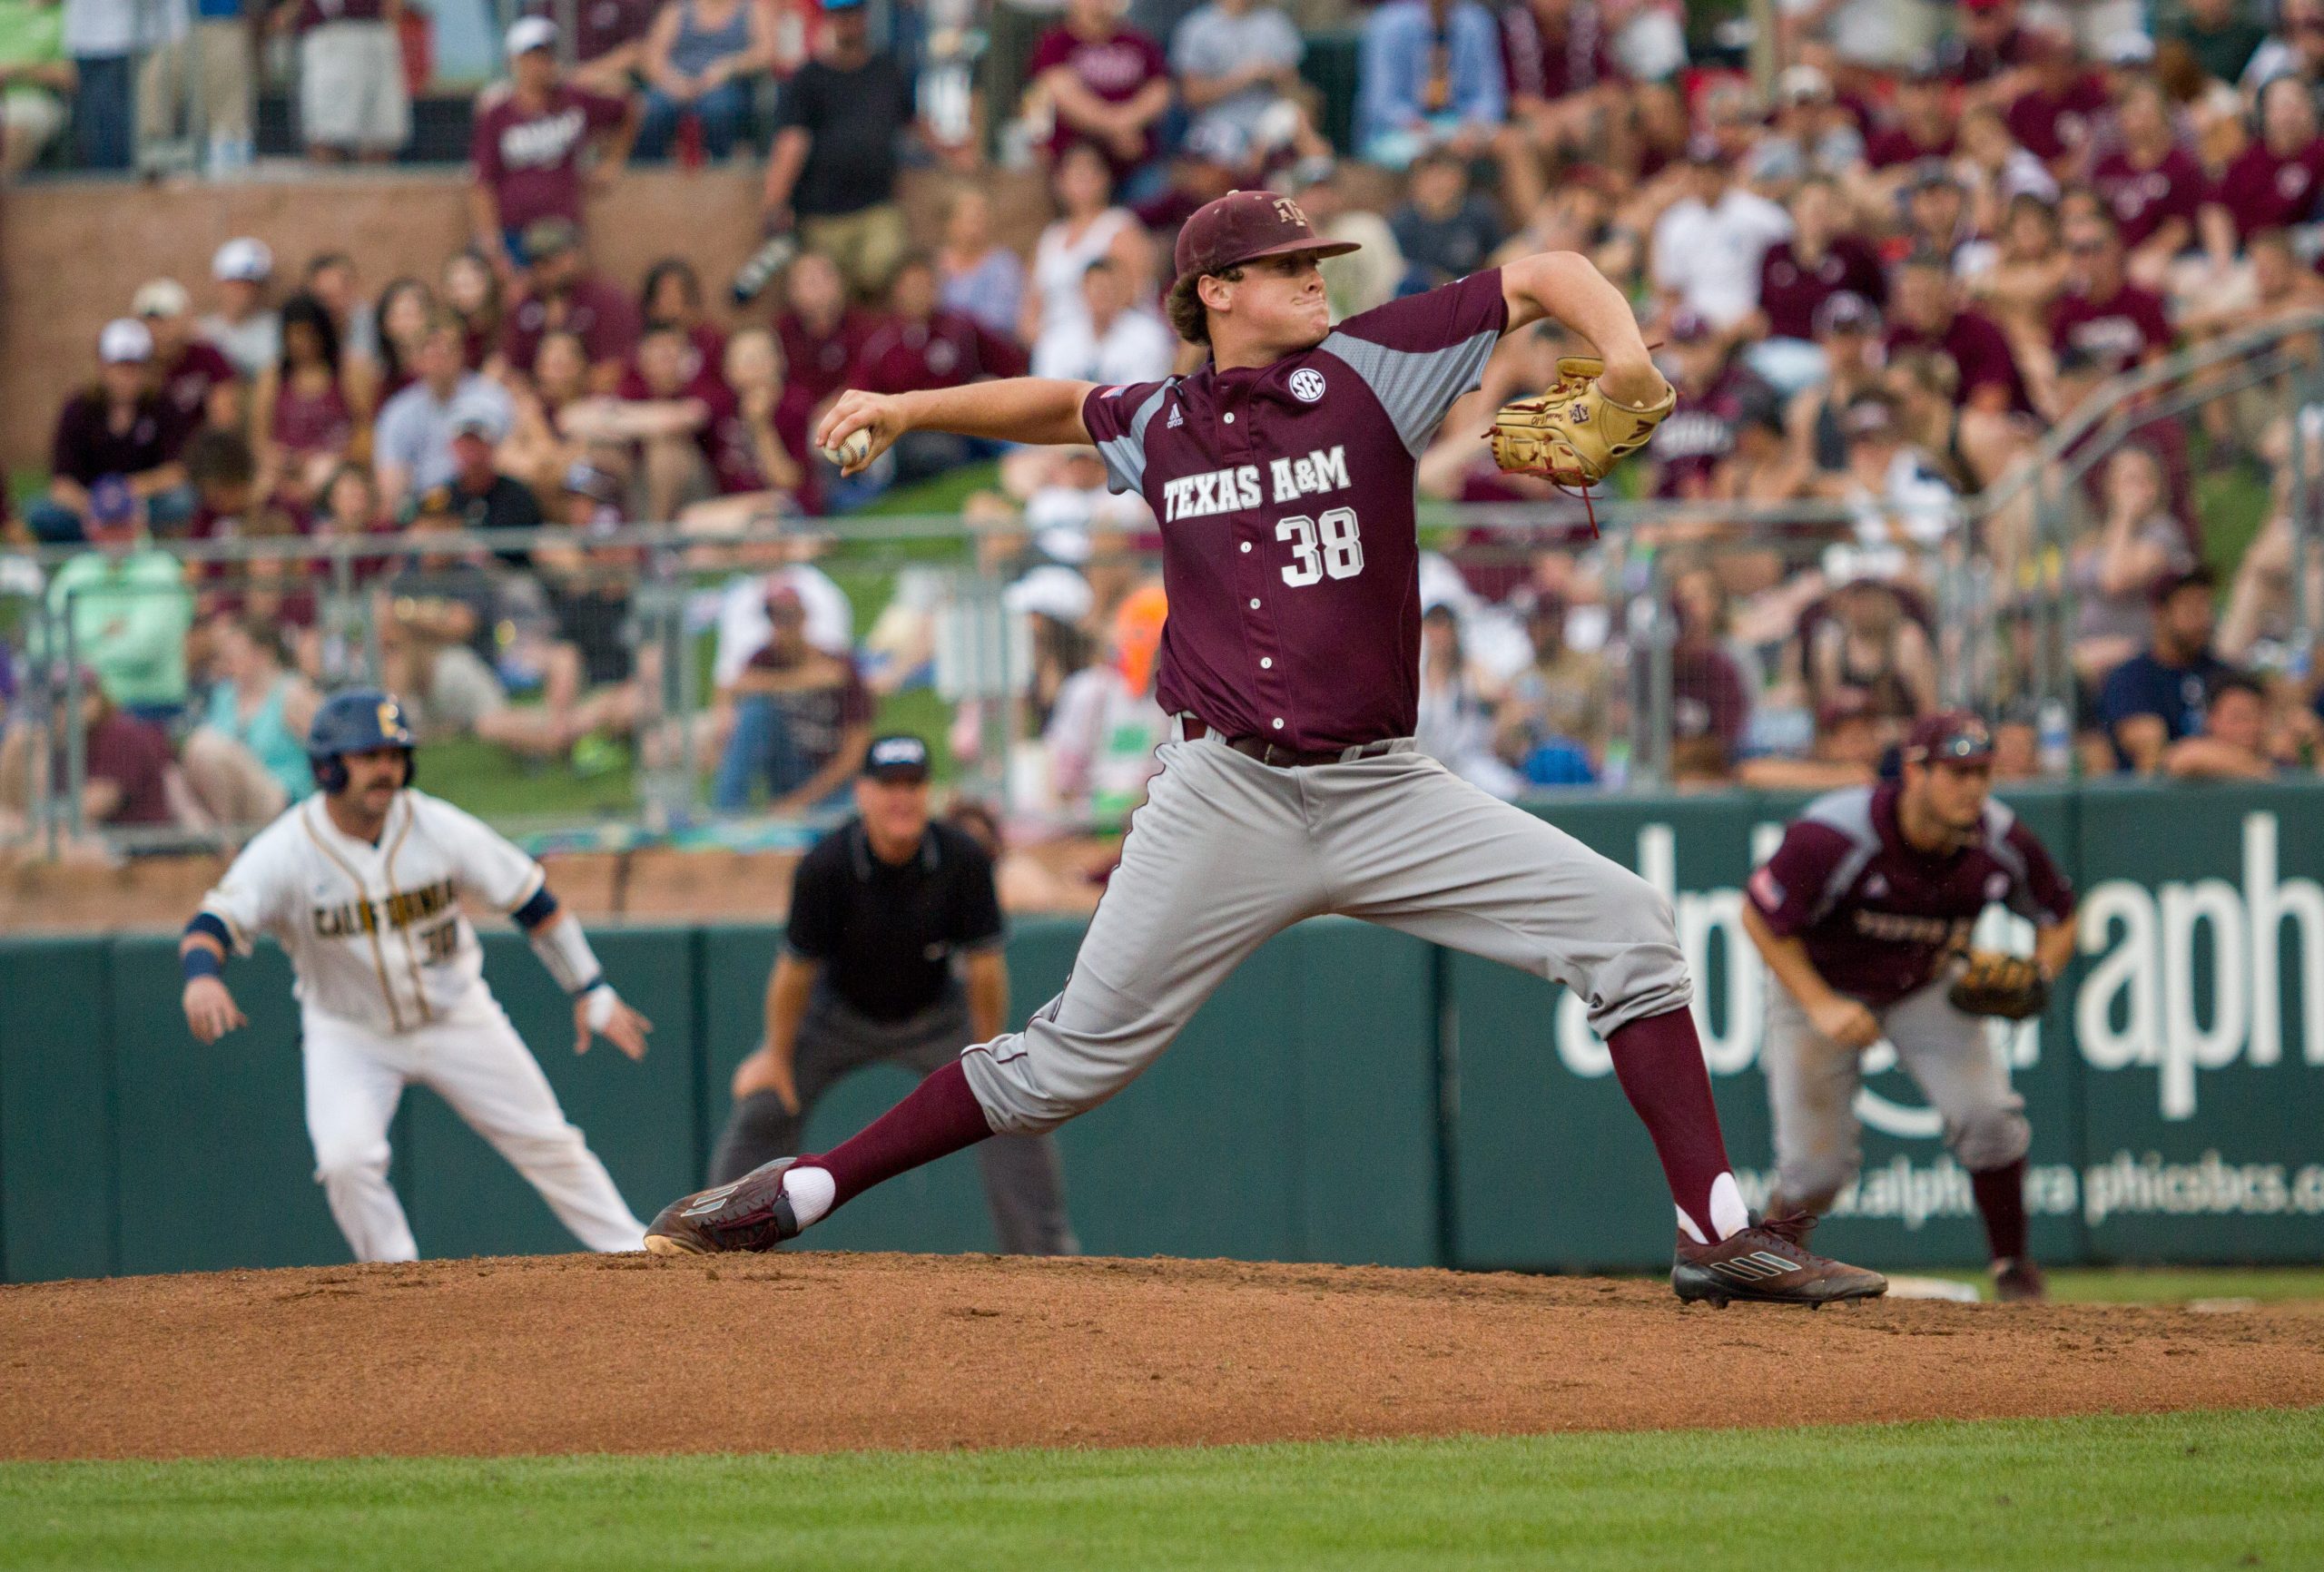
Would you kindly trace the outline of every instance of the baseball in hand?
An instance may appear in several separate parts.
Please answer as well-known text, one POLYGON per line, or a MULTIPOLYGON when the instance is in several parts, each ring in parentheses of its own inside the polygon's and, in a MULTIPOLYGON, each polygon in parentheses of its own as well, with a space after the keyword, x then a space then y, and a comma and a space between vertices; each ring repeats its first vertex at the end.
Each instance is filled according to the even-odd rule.
POLYGON ((860 428, 847 435, 836 447, 824 447, 822 451, 829 461, 843 469, 863 463, 868 458, 872 442, 869 428, 860 428))

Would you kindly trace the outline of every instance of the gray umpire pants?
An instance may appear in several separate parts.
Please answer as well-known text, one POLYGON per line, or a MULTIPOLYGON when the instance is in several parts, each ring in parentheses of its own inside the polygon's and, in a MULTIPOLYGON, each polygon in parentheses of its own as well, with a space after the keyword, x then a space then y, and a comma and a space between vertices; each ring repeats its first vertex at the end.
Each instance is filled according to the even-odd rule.
MULTIPOLYGON (((1792 1204, 1822 1213, 1856 1175, 1861 1164, 1860 1126, 1853 1105, 1862 1081, 1862 1051, 1844 1047, 1817 1029, 1790 991, 1771 978, 1761 1059, 1768 1090, 1780 1193, 1792 1204)), ((2008 1166, 2024 1156, 2031 1142, 2023 1097, 2011 1088, 2007 1064, 1988 1036, 1983 1019, 1956 1009, 1945 997, 1946 979, 1941 978, 1875 1012, 1900 1062, 1942 1117, 1944 1139, 1964 1168, 1974 1173, 2008 1166)))
POLYGON ((996 1132, 1038 1134, 1108 1100, 1149 1066, 1223 979, 1271 935, 1311 915, 1349 915, 1508 964, 1575 989, 1601 1036, 1630 1021, 1687 1007, 1691 993, 1669 899, 1643 879, 1532 815, 1466 783, 1404 740, 1382 751, 1313 767, 1275 769, 1236 752, 1216 735, 1164 743, 1147 801, 1134 815, 1119 865, 1092 920, 1065 987, 1019 1032, 967 1049, 963 1070, 996 1132))
MULTIPOLYGON (((709 1179, 713 1186, 736 1179, 766 1162, 800 1152, 804 1123, 823 1094, 842 1076, 871 1063, 894 1063, 923 1076, 953 1059, 972 1033, 965 994, 957 986, 928 1008, 898 1022, 879 1021, 860 1013, 827 987, 815 988, 795 1040, 794 1075, 801 1112, 790 1115, 773 1091, 752 1094, 735 1105, 713 1161, 709 1179)), ((1001 1252, 1013 1254, 1078 1254, 1080 1249, 1065 1210, 1060 1157, 1053 1139, 1039 1137, 996 1137, 977 1146, 988 1203, 1001 1252)))

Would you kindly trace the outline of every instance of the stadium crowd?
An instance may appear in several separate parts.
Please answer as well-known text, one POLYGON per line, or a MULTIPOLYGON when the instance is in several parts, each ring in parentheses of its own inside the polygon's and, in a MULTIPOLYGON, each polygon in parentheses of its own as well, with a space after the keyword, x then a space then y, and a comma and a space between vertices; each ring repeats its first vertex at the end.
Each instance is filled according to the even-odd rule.
MULTIPOLYGON (((1009 719, 1047 764, 1014 809, 1061 821, 1119 823, 1165 723, 1150 695, 1162 604, 1144 505, 1108 495, 1093 450, 1009 451, 918 433, 863 477, 842 478, 807 443, 816 410, 846 385, 892 392, 1022 374, 1140 382, 1199 364, 1161 310, 1175 228, 1206 199, 1256 183, 1295 193, 1321 231, 1364 246, 1324 265, 1335 318, 1541 248, 1580 251, 1631 291, 1682 401, 1629 480, 1673 508, 1618 543, 1593 541, 1573 500, 1494 469, 1480 438, 1496 405, 1549 383, 1563 345, 1548 330, 1508 339, 1421 462, 1423 491, 1442 502, 1535 504, 1550 532, 1478 529, 1423 563, 1423 745, 1494 791, 1624 781, 1649 662, 1638 602, 1655 599, 1669 628, 1669 773, 1680 783, 1807 787, 1861 781, 1937 694, 1939 565, 1964 535, 1997 588, 1984 631, 2017 629, 1989 702, 2005 777, 2083 769, 2238 779, 2317 769, 2324 732, 2297 578, 2295 454, 2324 455, 2324 427, 2263 385, 2138 427, 2071 499, 2063 538, 2036 538, 2031 506, 1964 510, 1962 499, 2006 484, 2108 378, 2228 332, 2324 308, 2324 0, 2194 0, 2152 15, 2135 0, 1782 0, 1768 90, 1727 64, 1690 61, 1681 12, 1659 0, 1068 0, 1054 14, 900 4, 875 27, 862 0, 802 12, 760 0, 602 0, 568 45, 547 14, 507 28, 505 73, 474 104, 468 244, 430 277, 371 278, 359 254, 278 259, 261 235, 222 246, 205 280, 152 280, 106 324, 58 408, 48 480, 5 526, 15 545, 77 546, 42 589, 89 674, 89 813, 106 822, 244 821, 306 789, 295 742, 335 656, 320 584, 300 566, 182 565, 170 544, 242 535, 424 539, 465 526, 542 529, 529 550, 419 550, 357 564, 387 675, 428 729, 590 769, 694 748, 723 811, 806 812, 841 790, 883 695, 928 680, 941 581, 909 569, 870 628, 815 560, 830 544, 812 521, 970 464, 1000 462, 964 508, 1035 652, 1031 690, 1009 719), (766 243, 729 285, 672 253, 631 280, 594 263, 586 196, 637 161, 757 158, 766 243), (635 584, 665 572, 690 575, 718 698, 683 737, 654 724, 657 652, 634 636, 635 584), (2015 601, 2053 555, 2070 594, 2071 712, 2036 713, 2015 601), (1360 33, 1351 127, 1336 151, 1300 62, 1312 33, 1360 33), (984 148, 1046 180, 1051 217, 1022 254, 996 236, 984 148), (694 547, 663 561, 597 539, 606 526, 650 519, 703 530, 779 520, 776 539, 694 547), (967 27, 1024 39, 1021 87, 988 65, 962 106, 946 53, 967 27), (914 243, 898 183, 915 166, 948 183, 939 229, 914 243), (2239 495, 2265 516, 2247 550, 2204 499, 2239 495)), ((202 135, 248 141, 249 84, 213 30, 281 29, 300 40, 300 126, 319 159, 386 156, 409 133, 399 0, 301 0, 250 18, 232 1, 0 0, 6 165, 21 171, 71 123, 83 164, 95 167, 189 106, 166 99, 169 50, 220 74, 202 135)), ((0 803, 22 811, 43 741, 16 724, 0 758, 0 803)), ((969 753, 988 730, 971 705, 952 741, 969 753)))

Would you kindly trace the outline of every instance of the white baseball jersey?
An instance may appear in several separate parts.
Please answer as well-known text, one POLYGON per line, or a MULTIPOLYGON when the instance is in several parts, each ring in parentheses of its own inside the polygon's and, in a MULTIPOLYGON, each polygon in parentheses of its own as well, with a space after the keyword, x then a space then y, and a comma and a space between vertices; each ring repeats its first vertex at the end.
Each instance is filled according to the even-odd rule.
POLYGON ((545 882, 545 872, 534 860, 462 809, 411 789, 399 792, 377 846, 350 837, 332 824, 319 793, 288 810, 247 846, 202 906, 226 924, 237 953, 248 954, 258 933, 275 936, 293 959, 297 995, 305 1009, 391 1034, 417 1030, 451 1014, 481 984, 482 948, 460 905, 465 895, 506 912, 528 901, 545 882))

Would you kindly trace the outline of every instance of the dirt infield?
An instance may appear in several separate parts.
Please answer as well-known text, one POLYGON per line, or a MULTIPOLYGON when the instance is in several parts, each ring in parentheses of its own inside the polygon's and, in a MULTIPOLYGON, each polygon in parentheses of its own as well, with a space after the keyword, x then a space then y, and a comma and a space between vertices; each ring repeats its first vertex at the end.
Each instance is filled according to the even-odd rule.
POLYGON ((1144 1444, 2041 1415, 2207 1407, 2324 1404, 2324 1317, 2311 1305, 2219 1314, 2129 1307, 1990 1308, 1916 1301, 1825 1311, 1680 1308, 1661 1286, 1632 1282, 1210 1262, 1009 1259, 809 1253, 710 1261, 569 1256, 123 1279, 0 1288, 0 1457, 19 1458, 615 1452, 1144 1444))

